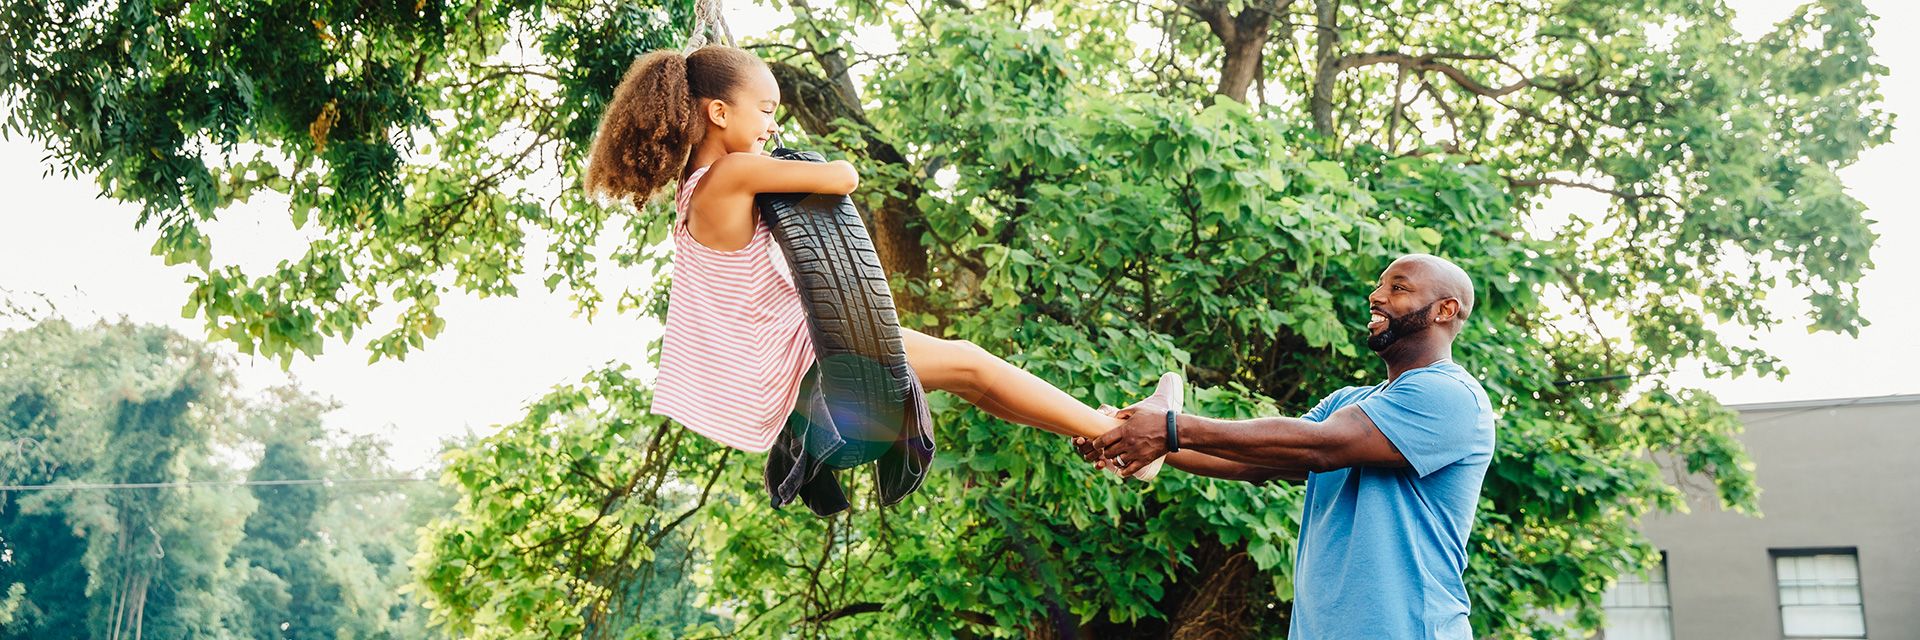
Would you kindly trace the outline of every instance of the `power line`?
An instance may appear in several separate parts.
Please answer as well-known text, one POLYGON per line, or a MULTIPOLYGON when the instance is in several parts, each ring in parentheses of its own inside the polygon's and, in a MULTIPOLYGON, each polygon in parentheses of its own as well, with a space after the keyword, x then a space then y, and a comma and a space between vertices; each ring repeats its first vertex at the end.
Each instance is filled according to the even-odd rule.
POLYGON ((1622 380, 1654 375, 1661 375, 1669 372, 1648 372, 1650 373, 1632 374, 1619 374, 1579 379, 1565 380, 1551 382, 1552 386, 1566 386, 1570 385, 1622 380))
POLYGON ((163 483, 108 483, 86 484, 30 485, 0 485, 0 491, 69 490, 147 489, 158 488, 225 486, 271 486, 325 484, 352 484, 427 481, 423 478, 403 477, 381 478, 305 479, 245 481, 210 481, 163 483))

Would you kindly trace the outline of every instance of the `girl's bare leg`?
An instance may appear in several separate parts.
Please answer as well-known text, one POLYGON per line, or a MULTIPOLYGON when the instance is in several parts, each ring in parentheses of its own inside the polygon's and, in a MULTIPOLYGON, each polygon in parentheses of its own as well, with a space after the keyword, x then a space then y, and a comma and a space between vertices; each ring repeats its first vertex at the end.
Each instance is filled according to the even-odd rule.
POLYGON ((953 393, 1000 419, 1068 436, 1097 437, 1125 422, 1103 414, 1073 398, 1041 379, 989 353, 970 342, 938 339, 903 327, 901 331, 908 360, 925 387, 953 393))

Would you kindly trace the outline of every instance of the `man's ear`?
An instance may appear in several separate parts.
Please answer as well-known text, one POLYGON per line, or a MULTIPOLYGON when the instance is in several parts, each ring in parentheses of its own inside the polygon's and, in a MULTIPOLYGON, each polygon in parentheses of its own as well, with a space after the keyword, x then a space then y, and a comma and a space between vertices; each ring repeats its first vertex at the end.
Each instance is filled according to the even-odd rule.
POLYGON ((1432 321, 1436 324, 1449 324, 1458 320, 1461 307, 1460 301, 1456 298, 1448 298, 1443 300, 1437 305, 1435 315, 1432 321))

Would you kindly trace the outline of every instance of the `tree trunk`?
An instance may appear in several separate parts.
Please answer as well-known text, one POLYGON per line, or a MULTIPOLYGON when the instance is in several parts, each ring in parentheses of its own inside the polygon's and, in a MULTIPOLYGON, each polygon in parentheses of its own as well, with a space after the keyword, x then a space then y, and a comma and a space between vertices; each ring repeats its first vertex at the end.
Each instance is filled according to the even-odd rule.
POLYGON ((135 570, 131 575, 123 575, 124 584, 115 592, 109 640, 140 640, 143 635, 144 611, 151 576, 147 572, 135 570))
MULTIPOLYGON (((837 84, 791 64, 774 62, 771 66, 790 115, 807 133, 822 136, 838 131, 835 121, 842 118, 855 123, 866 146, 861 152, 875 162, 897 165, 913 176, 911 163, 892 145, 880 139, 863 114, 841 94, 837 84)), ((916 201, 923 191, 919 180, 910 178, 892 187, 895 194, 884 198, 877 209, 862 208, 884 269, 889 275, 902 274, 910 281, 925 282, 929 258, 918 231, 923 218, 916 201)), ((901 311, 926 312, 923 302, 908 291, 896 290, 893 297, 901 311)))
POLYGON ((131 626, 134 635, 132 640, 143 640, 144 622, 144 613, 150 579, 150 574, 143 572, 138 577, 133 596, 133 605, 131 611, 131 626))
POLYGON ((821 66, 850 111, 864 118, 864 109, 843 52, 837 48, 831 49, 826 48, 825 35, 816 25, 809 6, 805 0, 790 0, 790 4, 800 19, 797 24, 802 30, 801 36, 813 50, 814 56, 821 66))
POLYGON ((1233 640, 1244 636, 1252 620, 1249 596, 1250 583, 1257 573, 1255 564, 1242 545, 1227 546, 1210 536, 1202 539, 1193 551, 1194 569, 1192 574, 1182 577, 1191 587, 1182 596, 1169 622, 1168 639, 1173 640, 1233 640))
POLYGON ((1332 94, 1335 88, 1335 81, 1339 72, 1337 67, 1339 34, 1337 21, 1339 0, 1316 0, 1315 8, 1316 20, 1316 68, 1314 88, 1310 101, 1310 109, 1315 129, 1323 136, 1330 137, 1334 135, 1332 94))
POLYGON ((1283 15, 1293 0, 1285 0, 1274 6, 1260 6, 1256 3, 1248 3, 1237 15, 1230 13, 1229 6, 1223 2, 1189 2, 1184 4, 1208 24, 1212 32, 1222 43, 1223 51, 1220 82, 1214 94, 1246 104, 1248 90, 1262 74, 1264 49, 1270 39, 1274 18, 1283 15))
MULTIPOLYGON (((879 139, 866 114, 843 50, 829 46, 825 33, 817 25, 806 0, 788 0, 797 15, 801 33, 827 77, 823 79, 793 65, 775 63, 775 74, 784 95, 789 97, 789 109, 807 132, 823 137, 839 128, 833 122, 841 117, 857 123, 866 148, 863 154, 873 161, 900 166, 908 176, 913 176, 912 165, 894 146, 879 139)), ((892 194, 882 200, 877 210, 863 205, 859 207, 867 223, 884 271, 890 276, 902 273, 910 282, 925 282, 929 260, 917 229, 923 217, 916 204, 923 189, 918 181, 911 178, 889 190, 892 194)), ((897 308, 903 312, 926 312, 922 299, 908 290, 892 291, 897 308)))

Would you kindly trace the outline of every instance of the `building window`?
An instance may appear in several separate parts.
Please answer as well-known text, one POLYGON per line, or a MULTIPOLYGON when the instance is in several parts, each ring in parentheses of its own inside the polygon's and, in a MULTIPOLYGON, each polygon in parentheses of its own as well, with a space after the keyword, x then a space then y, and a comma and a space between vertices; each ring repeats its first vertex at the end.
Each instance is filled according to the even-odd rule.
POLYGON ((1854 549, 1822 549, 1818 550, 1773 550, 1783 631, 1785 638, 1866 638, 1857 554, 1854 549))
POLYGON ((1647 568, 1645 575, 1635 574, 1623 574, 1612 588, 1602 594, 1601 603, 1607 619, 1604 631, 1595 637, 1607 640, 1672 640, 1671 609, 1665 567, 1665 557, 1663 553, 1660 562, 1647 568))

